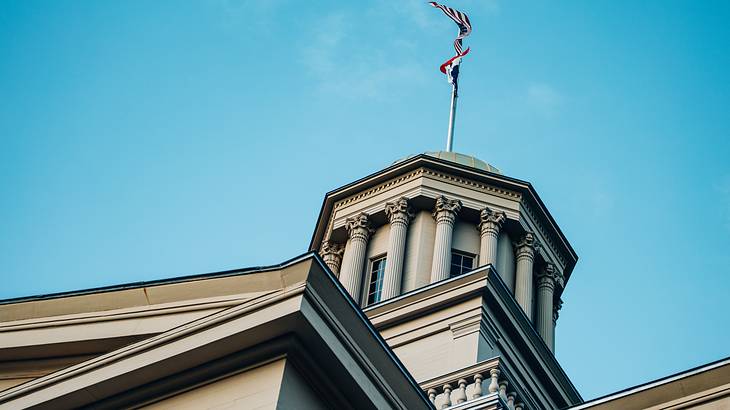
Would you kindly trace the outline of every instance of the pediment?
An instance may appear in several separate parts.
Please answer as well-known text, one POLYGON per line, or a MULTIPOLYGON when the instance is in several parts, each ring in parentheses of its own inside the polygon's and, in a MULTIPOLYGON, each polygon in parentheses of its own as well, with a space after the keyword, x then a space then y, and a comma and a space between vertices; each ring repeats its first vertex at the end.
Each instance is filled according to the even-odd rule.
POLYGON ((282 358, 290 360, 308 380, 334 404, 356 408, 388 407, 401 408, 428 407, 423 394, 379 336, 316 256, 309 254, 274 269, 250 273, 250 280, 276 284, 277 289, 121 348, 0 392, 0 407, 71 408, 89 406, 115 408, 148 404, 282 358))

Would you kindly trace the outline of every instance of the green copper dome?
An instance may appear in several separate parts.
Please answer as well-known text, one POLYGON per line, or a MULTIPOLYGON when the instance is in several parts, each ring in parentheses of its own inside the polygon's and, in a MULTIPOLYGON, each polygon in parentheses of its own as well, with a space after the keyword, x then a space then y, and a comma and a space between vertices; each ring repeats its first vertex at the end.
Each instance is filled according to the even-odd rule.
MULTIPOLYGON (((428 156, 443 160, 478 169, 497 174, 501 174, 501 171, 495 167, 473 156, 463 154, 454 152, 440 151, 435 152, 425 152, 424 154, 428 156)), ((395 161, 394 163, 400 162, 412 157, 413 155, 395 161)))

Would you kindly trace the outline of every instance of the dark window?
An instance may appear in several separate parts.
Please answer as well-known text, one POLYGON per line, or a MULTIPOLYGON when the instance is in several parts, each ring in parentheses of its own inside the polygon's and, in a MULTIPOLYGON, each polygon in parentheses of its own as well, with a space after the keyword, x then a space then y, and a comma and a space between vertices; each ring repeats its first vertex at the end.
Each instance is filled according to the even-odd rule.
POLYGON ((451 263, 450 276, 453 277, 466 273, 470 271, 474 268, 475 255, 470 254, 458 251, 452 251, 451 263))
POLYGON ((366 305, 370 305, 379 302, 381 298, 384 272, 386 263, 386 257, 382 257, 371 261, 371 263, 369 284, 366 305))

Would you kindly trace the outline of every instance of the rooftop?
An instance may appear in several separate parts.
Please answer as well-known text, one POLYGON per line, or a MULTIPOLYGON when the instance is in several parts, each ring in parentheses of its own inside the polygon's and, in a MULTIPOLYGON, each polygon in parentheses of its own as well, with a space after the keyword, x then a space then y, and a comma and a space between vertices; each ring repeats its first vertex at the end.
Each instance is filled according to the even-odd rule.
MULTIPOLYGON (((424 152, 425 155, 439 159, 452 162, 474 168, 501 175, 502 173, 499 169, 473 156, 455 152, 439 151, 433 152, 424 152)), ((417 155, 411 155, 395 161, 394 164, 398 163, 413 157, 417 155)))

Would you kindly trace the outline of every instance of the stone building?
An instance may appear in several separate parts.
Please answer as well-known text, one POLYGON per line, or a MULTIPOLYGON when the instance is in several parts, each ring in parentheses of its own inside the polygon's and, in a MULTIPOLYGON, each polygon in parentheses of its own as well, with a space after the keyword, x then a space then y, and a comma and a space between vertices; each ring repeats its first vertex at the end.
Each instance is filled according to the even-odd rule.
POLYGON ((502 175, 497 169, 473 157, 449 152, 433 152, 407 157, 382 170, 326 194, 308 253, 276 266, 231 271, 4 301, 0 306, 0 408, 292 408, 365 408, 539 409, 730 408, 730 361, 723 361, 585 403, 553 355, 562 293, 579 258, 530 183, 502 175))

